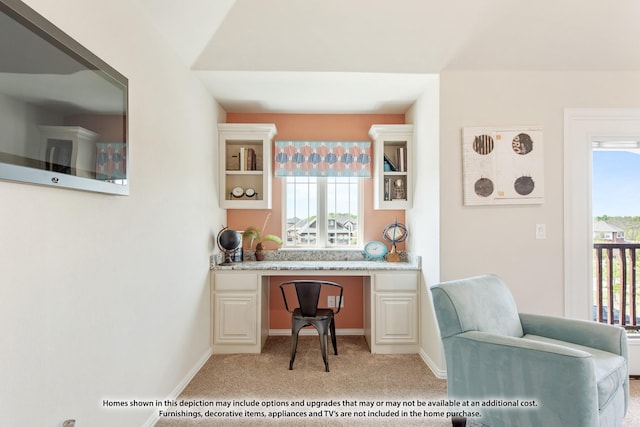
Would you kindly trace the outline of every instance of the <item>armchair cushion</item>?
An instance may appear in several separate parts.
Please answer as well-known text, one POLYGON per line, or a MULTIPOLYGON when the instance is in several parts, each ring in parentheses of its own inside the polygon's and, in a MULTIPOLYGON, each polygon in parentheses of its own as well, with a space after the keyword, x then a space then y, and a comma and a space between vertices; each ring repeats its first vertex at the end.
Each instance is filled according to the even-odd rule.
POLYGON ((469 331, 479 331, 514 337, 523 337, 523 331, 515 301, 505 285, 500 278, 494 275, 486 275, 464 280, 448 282, 446 288, 435 287, 431 289, 435 306, 440 307, 438 311, 438 320, 442 338, 469 331))
POLYGON ((592 358, 595 370, 595 378, 597 386, 598 400, 598 409, 601 410, 606 407, 619 389, 621 389, 626 380, 627 374, 627 367, 626 360, 621 356, 608 352, 564 341, 557 340, 535 335, 526 335, 522 338, 529 340, 544 343, 556 345, 562 348, 569 348, 590 354, 592 358))

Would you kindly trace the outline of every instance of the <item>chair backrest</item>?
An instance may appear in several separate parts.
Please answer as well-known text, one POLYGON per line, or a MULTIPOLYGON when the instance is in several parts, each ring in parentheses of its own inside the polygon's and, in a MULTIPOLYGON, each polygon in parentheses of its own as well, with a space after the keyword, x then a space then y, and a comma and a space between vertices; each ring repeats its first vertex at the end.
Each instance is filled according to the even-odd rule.
POLYGON ((308 317, 316 317, 322 287, 335 287, 339 292, 339 296, 336 300, 337 309, 335 313, 339 313, 343 294, 343 290, 342 286, 336 283, 332 282, 317 280, 293 280, 295 281, 284 282, 279 285, 282 293, 286 309, 290 312, 294 311, 290 308, 287 299, 285 289, 291 286, 295 287, 297 297, 300 310, 303 316, 308 317))
POLYGON ((523 331, 515 300, 507 287, 501 279, 494 275, 485 275, 441 283, 431 288, 436 315, 442 339, 467 331, 478 331, 508 336, 519 337, 523 336, 523 331))

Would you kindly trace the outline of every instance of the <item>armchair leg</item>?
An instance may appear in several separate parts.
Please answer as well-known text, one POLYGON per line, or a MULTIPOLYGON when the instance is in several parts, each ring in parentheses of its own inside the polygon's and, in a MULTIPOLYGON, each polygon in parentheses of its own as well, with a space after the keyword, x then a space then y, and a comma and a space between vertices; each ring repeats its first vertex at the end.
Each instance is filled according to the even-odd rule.
POLYGON ((466 425, 466 418, 462 417, 453 417, 452 420, 452 427, 465 427, 466 425))

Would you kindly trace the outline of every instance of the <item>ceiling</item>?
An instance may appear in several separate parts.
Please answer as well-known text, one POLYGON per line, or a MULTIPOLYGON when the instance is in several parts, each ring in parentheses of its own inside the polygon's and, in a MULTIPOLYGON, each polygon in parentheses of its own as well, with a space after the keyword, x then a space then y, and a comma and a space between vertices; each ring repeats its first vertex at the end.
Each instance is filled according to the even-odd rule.
POLYGON ((536 0, 224 0, 136 0, 151 23, 175 50, 186 65, 198 75, 227 112, 370 113, 404 113, 439 73, 449 70, 640 71, 640 3, 636 0, 536 0))

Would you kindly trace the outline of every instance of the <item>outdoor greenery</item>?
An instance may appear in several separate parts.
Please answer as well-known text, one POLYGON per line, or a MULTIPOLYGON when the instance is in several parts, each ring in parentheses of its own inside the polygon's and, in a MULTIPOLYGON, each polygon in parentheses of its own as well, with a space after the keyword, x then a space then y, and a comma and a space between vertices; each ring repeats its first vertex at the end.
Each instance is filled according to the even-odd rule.
POLYGON ((625 231, 625 240, 632 242, 640 242, 640 216, 613 216, 603 215, 595 217, 595 221, 602 221, 619 228, 625 231))
MULTIPOLYGON (((621 271, 620 249, 616 248, 613 251, 613 258, 610 264, 604 255, 601 269, 604 283, 600 284, 594 279, 594 316, 595 314, 595 303, 597 299, 596 293, 599 286, 603 286, 603 306, 608 306, 608 285, 609 269, 611 269, 613 283, 610 284, 613 289, 613 300, 614 312, 619 312, 620 308, 622 287, 621 280, 622 276, 621 271)), ((618 216, 612 217, 604 215, 593 218, 597 221, 603 221, 624 231, 625 235, 625 242, 638 244, 640 241, 640 216, 618 216)), ((634 266, 629 258, 627 258, 627 267, 628 281, 627 286, 630 286, 631 276, 638 273, 633 269, 634 266)), ((626 291, 627 294, 625 312, 628 317, 630 310, 630 290, 628 287, 626 291)), ((597 278, 597 261, 595 250, 594 253, 594 278, 597 278)), ((640 302, 640 285, 636 289, 636 301, 640 302)), ((638 331, 633 331, 629 328, 628 333, 638 334, 638 331)), ((636 313, 636 318, 640 317, 640 313, 636 313)), ((636 305, 638 311, 640 306, 636 305)), ((639 249, 632 249, 636 251, 639 249)))

